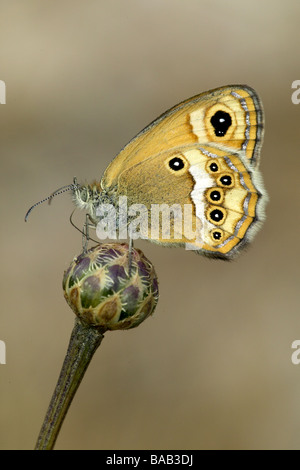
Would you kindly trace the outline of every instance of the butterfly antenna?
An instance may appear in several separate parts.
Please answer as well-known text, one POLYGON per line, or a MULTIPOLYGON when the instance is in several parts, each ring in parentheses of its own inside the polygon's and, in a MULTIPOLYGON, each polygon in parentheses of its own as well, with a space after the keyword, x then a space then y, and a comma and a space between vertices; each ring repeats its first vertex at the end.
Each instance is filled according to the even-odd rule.
POLYGON ((30 208, 27 212, 25 216, 25 221, 26 223, 29 216, 29 215, 34 208, 39 205, 47 201, 49 201, 49 205, 50 204, 53 198, 58 195, 68 191, 71 190, 72 190, 78 187, 78 184, 76 178, 74 178, 74 180, 72 184, 71 185, 67 185, 60 188, 53 192, 51 195, 44 199, 36 203, 32 206, 30 208))

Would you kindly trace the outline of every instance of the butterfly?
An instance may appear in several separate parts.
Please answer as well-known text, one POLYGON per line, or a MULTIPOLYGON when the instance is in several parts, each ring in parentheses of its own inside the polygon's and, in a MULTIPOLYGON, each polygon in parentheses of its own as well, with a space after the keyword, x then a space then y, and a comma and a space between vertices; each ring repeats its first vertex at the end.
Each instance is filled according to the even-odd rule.
MULTIPOLYGON (((79 185, 76 181, 65 189, 72 189, 74 205, 87 211, 91 224, 95 226, 100 222, 99 206, 120 208, 120 198, 126 198, 126 205, 145 208, 146 213, 153 213, 153 207, 169 208, 168 218, 170 230, 163 230, 162 218, 156 217, 158 230, 153 231, 149 220, 140 227, 141 237, 164 246, 184 246, 206 256, 232 260, 252 239, 265 219, 265 208, 268 198, 259 169, 259 163, 264 131, 264 116, 262 104, 257 94, 251 87, 244 85, 229 85, 199 94, 174 106, 152 122, 127 144, 111 162, 100 181, 85 185, 79 185)), ((116 224, 120 229, 120 216, 116 224)))

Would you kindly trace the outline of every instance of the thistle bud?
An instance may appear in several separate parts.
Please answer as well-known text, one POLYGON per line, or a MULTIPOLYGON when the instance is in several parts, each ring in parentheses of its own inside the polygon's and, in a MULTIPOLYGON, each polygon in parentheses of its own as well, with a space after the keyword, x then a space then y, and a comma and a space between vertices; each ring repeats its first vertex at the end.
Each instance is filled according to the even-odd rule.
POLYGON ((77 316, 86 324, 97 327, 103 331, 107 330, 126 329, 136 327, 154 312, 158 299, 158 284, 156 274, 153 266, 140 250, 132 248, 131 259, 131 270, 129 270, 129 249, 128 244, 110 243, 97 245, 73 260, 69 268, 64 274, 63 283, 64 295, 68 303, 77 316))

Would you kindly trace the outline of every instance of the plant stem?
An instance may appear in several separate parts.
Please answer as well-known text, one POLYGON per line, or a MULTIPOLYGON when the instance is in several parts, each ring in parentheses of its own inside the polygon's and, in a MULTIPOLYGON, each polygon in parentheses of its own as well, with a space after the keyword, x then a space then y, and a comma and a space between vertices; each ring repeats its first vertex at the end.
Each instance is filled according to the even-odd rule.
POLYGON ((57 384, 55 389, 47 412, 36 445, 35 450, 52 450, 54 446, 61 427, 68 410, 87 368, 94 354, 104 337, 102 332, 93 327, 82 324, 77 318, 71 336, 67 352, 57 384))

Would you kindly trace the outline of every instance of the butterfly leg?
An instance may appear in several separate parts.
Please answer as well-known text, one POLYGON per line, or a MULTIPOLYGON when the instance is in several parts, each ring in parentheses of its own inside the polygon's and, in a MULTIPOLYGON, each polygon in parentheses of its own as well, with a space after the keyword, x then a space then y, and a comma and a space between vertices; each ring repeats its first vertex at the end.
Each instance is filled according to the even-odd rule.
POLYGON ((129 277, 131 276, 132 264, 132 257, 133 243, 133 239, 131 238, 129 238, 129 248, 128 265, 129 265, 128 272, 129 277))
POLYGON ((86 214, 86 219, 85 223, 83 227, 82 234, 82 247, 83 253, 86 253, 89 240, 90 240, 89 228, 92 226, 91 223, 92 222, 89 214, 86 214))

